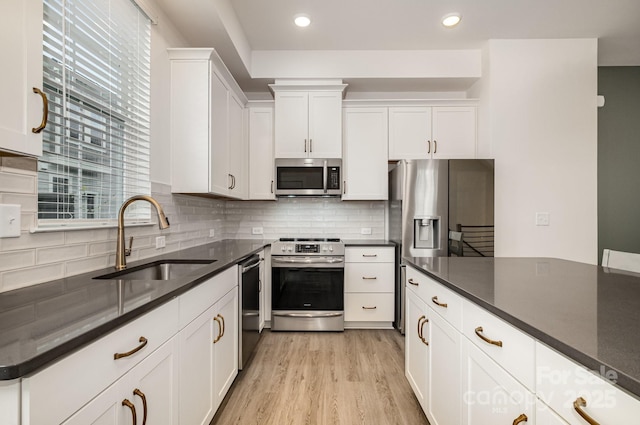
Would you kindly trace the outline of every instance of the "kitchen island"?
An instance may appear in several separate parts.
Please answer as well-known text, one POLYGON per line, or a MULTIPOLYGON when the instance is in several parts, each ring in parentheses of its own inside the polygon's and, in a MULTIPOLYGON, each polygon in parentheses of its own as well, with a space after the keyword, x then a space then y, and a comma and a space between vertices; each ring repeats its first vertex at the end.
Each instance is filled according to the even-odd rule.
MULTIPOLYGON (((575 423, 560 410, 567 408, 567 415, 581 411, 597 411, 597 407, 606 407, 611 421, 612 405, 596 406, 595 399, 631 407, 628 411, 640 410, 640 336, 637 329, 640 318, 640 275, 571 261, 549 258, 489 258, 444 257, 440 258, 404 258, 408 265, 407 278, 408 297, 418 302, 414 318, 407 317, 407 341, 415 330, 413 319, 418 321, 418 345, 421 338, 429 344, 427 350, 437 350, 436 331, 444 319, 449 329, 457 333, 462 355, 460 368, 455 369, 463 383, 459 390, 466 394, 473 389, 473 380, 478 383, 479 371, 484 368, 485 354, 490 357, 507 372, 517 381, 519 390, 549 405, 567 421, 575 423), (591 391, 592 405, 582 407, 576 395, 590 384, 596 385, 591 391), (563 394, 554 398, 543 392, 555 389, 563 394), (611 390, 622 395, 611 398, 611 390), (568 398, 573 395, 570 403, 560 398, 568 398)), ((473 403, 463 403, 463 424, 475 413, 473 403)))

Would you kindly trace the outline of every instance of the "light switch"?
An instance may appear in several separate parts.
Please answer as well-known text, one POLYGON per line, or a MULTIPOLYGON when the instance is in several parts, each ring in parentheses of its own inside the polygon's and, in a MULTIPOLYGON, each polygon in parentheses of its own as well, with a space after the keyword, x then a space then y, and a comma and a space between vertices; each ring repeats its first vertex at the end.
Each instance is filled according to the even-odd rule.
POLYGON ((21 206, 14 204, 2 204, 0 207, 0 238, 15 237, 20 237, 21 225, 21 206))

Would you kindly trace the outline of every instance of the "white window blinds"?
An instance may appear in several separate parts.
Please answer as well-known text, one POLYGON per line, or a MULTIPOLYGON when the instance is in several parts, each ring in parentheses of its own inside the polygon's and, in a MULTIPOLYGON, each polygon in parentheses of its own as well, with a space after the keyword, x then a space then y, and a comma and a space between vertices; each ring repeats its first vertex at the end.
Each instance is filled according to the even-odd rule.
MULTIPOLYGON (((125 199, 136 194, 150 194, 149 168, 150 118, 150 21, 131 0, 44 0, 43 52, 44 62, 44 89, 49 99, 49 122, 43 133, 43 154, 38 163, 38 209, 39 227, 54 223, 106 222, 116 218, 119 207, 125 199)), ((145 219, 149 217, 148 203, 135 203, 127 217, 145 219)))

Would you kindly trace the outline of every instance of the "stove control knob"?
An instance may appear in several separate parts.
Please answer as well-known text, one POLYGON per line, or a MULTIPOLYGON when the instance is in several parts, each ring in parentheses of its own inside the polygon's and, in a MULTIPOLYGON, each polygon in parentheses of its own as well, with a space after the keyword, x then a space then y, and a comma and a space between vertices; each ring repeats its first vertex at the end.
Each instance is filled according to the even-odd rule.
POLYGON ((332 252, 333 252, 333 246, 331 245, 329 245, 329 251, 332 252))
POLYGON ((286 251, 286 249, 284 245, 282 246, 281 247, 281 251, 284 252, 286 251))
POLYGON ((288 246, 287 249, 288 252, 292 252, 293 251, 292 246, 288 246))

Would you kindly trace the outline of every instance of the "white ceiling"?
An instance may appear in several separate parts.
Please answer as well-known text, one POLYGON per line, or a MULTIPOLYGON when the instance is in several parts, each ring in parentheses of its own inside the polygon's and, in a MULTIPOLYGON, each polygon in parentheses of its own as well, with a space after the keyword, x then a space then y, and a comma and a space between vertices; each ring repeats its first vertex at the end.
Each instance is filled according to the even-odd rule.
MULTIPOLYGON (((480 49, 488 39, 551 38, 598 38, 598 61, 600 66, 640 66, 640 0, 155 0, 192 46, 216 48, 242 88, 249 92, 264 91, 272 79, 254 80, 250 76, 251 51, 311 50, 364 50, 386 51, 401 50, 480 49), (457 28, 447 29, 440 24, 441 17, 450 12, 462 13, 462 21, 457 28), (300 13, 308 14, 313 22, 305 29, 294 27, 293 16, 300 13)), ((471 81, 404 79, 370 79, 344 79, 349 85, 349 91, 415 91, 450 91, 465 90, 471 81)))

